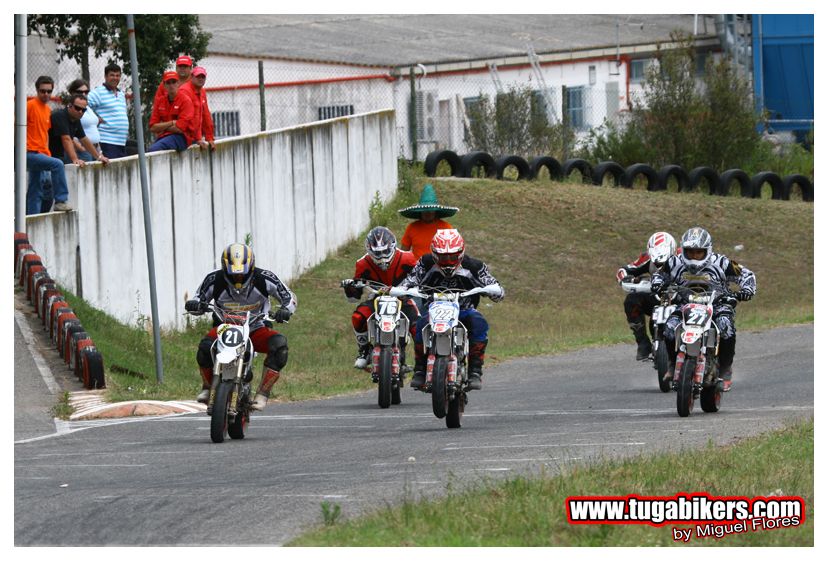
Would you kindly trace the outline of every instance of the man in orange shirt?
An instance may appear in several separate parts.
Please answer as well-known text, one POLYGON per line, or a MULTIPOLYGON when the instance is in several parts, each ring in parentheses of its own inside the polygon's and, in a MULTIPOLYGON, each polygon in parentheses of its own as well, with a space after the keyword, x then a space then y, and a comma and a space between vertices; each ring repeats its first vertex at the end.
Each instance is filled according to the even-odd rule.
POLYGON ((197 134, 196 143, 202 148, 214 149, 214 127, 207 101, 206 93, 204 90, 204 85, 206 81, 206 70, 202 67, 198 66, 193 69, 190 80, 181 86, 180 91, 191 97, 195 108, 196 118, 199 122, 196 128, 197 134))
POLYGON ((157 135, 157 140, 148 148, 147 152, 173 149, 182 151, 195 141, 196 132, 194 128, 194 107, 189 96, 179 92, 179 75, 174 71, 166 71, 163 76, 164 87, 168 95, 155 102, 149 123, 151 132, 157 135))
POLYGON ((68 204, 68 189, 63 160, 52 157, 49 148, 49 130, 51 126, 51 108, 47 105, 54 90, 54 80, 48 76, 40 76, 35 83, 37 95, 27 102, 27 149, 26 159, 29 175, 27 195, 26 215, 41 213, 42 188, 41 181, 42 172, 47 171, 51 172, 51 179, 56 203, 54 207, 55 211, 69 211, 73 209, 68 204))
MULTIPOLYGON (((187 55, 182 55, 177 58, 176 63, 176 71, 181 86, 182 85, 190 80, 193 64, 193 58, 187 55)), ((153 107, 161 101, 163 104, 163 99, 167 97, 168 93, 165 87, 166 78, 162 78, 162 81, 159 85, 154 98, 153 107)))
POLYGON ((442 206, 438 202, 435 190, 431 184, 426 184, 422 193, 418 204, 399 210, 401 215, 415 220, 408 225, 401 240, 401 250, 409 250, 419 259, 422 255, 429 254, 432 240, 438 229, 450 229, 454 227, 440 218, 453 216, 459 209, 455 207, 442 206))

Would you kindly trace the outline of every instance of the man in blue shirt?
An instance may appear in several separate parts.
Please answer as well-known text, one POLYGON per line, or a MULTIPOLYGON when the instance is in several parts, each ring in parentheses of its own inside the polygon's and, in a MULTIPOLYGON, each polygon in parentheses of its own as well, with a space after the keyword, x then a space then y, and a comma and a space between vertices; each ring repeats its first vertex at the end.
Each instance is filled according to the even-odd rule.
POLYGON ((108 158, 118 158, 126 156, 126 143, 129 127, 126 104, 125 93, 117 88, 121 79, 121 69, 119 65, 113 63, 105 66, 105 82, 91 91, 88 97, 88 105, 103 121, 99 126, 101 151, 108 158))

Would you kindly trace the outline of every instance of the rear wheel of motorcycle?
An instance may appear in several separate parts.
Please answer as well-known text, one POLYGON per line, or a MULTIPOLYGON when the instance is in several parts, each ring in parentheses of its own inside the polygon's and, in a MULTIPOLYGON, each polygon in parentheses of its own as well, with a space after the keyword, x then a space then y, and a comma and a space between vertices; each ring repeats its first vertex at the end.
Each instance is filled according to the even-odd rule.
POLYGON ((722 392, 722 382, 718 381, 716 383, 709 387, 702 389, 700 397, 701 405, 704 412, 716 412, 720 409, 722 392))
POLYGON ((448 429, 461 428, 461 421, 464 410, 465 400, 465 394, 461 392, 456 394, 453 400, 449 401, 448 406, 448 411, 446 417, 446 425, 448 429))
POLYGON ((448 409, 447 387, 446 383, 447 357, 436 357, 433 366, 432 387, 431 387, 433 411, 436 418, 443 418, 447 415, 448 409))
POLYGON ((244 432, 249 421, 249 414, 245 407, 242 407, 240 402, 239 408, 243 410, 237 414, 232 422, 228 424, 228 435, 233 439, 243 439, 245 436, 244 432))
POLYGON ((697 359, 694 357, 686 357, 679 375, 677 393, 677 410, 680 417, 688 417, 693 408, 693 377, 696 367, 697 359))
POLYGON ((379 408, 387 408, 391 405, 392 395, 392 347, 382 347, 380 351, 379 364, 378 402, 379 408))
POLYGON ((223 442, 228 426, 227 422, 233 383, 231 382, 221 382, 216 389, 216 395, 211 417, 211 438, 214 443, 219 443, 223 442))
POLYGON ((663 377, 669 368, 669 358, 665 341, 661 341, 656 352, 655 359, 655 365, 657 373, 659 387, 662 392, 666 393, 671 391, 671 381, 664 381, 663 377))

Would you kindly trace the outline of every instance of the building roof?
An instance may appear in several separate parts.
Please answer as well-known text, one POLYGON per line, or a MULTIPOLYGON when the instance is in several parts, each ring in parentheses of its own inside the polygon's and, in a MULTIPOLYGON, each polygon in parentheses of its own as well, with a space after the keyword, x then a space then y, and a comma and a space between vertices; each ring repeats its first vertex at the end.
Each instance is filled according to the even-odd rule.
MULTIPOLYGON (((527 54, 527 41, 531 41, 536 53, 570 52, 616 45, 616 29, 620 45, 652 44, 669 39, 671 30, 679 29, 692 34, 694 27, 694 15, 539 15, 475 14, 453 15, 446 14, 338 15, 334 14, 312 15, 282 14, 248 15, 199 15, 202 29, 212 33, 207 53, 254 57, 262 57, 387 67, 456 62, 527 54)), ((699 16, 699 33, 714 34, 712 20, 699 16)))

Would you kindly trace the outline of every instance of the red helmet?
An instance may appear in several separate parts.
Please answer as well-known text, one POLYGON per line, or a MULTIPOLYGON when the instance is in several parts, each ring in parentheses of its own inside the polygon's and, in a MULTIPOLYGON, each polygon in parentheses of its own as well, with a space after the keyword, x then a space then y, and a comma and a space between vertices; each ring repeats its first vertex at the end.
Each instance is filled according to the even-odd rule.
POLYGON ((432 255, 436 263, 440 268, 445 276, 452 276, 460 266, 464 255, 465 245, 463 238, 456 229, 439 229, 432 240, 431 247, 432 255))

